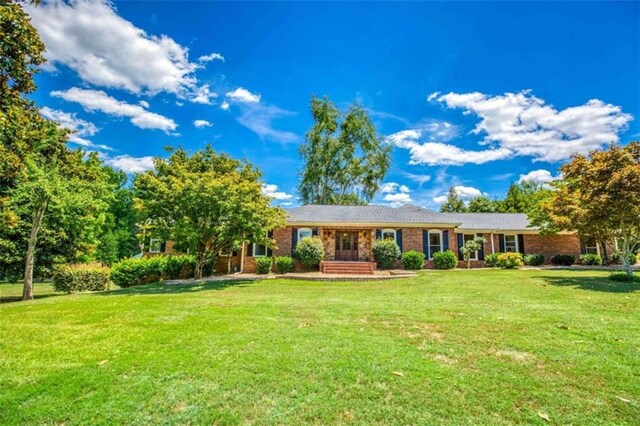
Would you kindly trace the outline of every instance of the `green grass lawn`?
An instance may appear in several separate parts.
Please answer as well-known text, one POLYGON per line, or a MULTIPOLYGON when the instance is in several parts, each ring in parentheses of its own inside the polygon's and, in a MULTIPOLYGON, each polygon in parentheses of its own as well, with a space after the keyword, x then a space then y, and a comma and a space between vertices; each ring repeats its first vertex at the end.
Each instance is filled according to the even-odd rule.
POLYGON ((547 415, 551 424, 640 424, 640 285, 608 281, 607 273, 587 271, 473 271, 422 272, 417 278, 380 282, 336 283, 283 280, 176 287, 153 285, 101 293, 41 298, 32 302, 0 303, 0 424, 303 424, 445 424, 545 424, 547 415))

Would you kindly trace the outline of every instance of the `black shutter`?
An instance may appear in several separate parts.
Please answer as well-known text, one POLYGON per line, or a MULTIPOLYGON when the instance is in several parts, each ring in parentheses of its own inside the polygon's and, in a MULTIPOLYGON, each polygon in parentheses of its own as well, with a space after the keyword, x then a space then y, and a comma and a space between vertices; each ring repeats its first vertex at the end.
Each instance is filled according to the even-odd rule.
POLYGON ((442 243, 443 251, 445 251, 449 250, 449 232, 448 230, 444 230, 443 232, 442 230, 442 243))
POLYGON ((163 253, 165 252, 166 248, 166 242, 163 241, 161 244, 160 252, 163 253))
MULTIPOLYGON (((268 247, 266 253, 267 257, 272 257, 273 253, 272 248, 270 247, 268 247)), ((267 235, 270 240, 273 236, 273 231, 268 231, 267 235)))
POLYGON ((298 238, 297 228, 292 228, 291 247, 291 257, 294 257, 295 255, 295 250, 297 243, 297 236, 298 238))
POLYGON ((587 253, 586 246, 586 242, 582 241, 581 242, 581 254, 585 254, 587 253))
POLYGON ((423 240, 422 244, 423 248, 423 253, 425 254, 426 260, 430 260, 429 248, 428 231, 423 229, 422 234, 423 240))
POLYGON ((504 234, 497 234, 499 241, 499 251, 500 253, 504 253, 505 251, 505 241, 504 234))
POLYGON ((312 236, 318 236, 318 228, 312 228, 312 236))
MULTIPOLYGON (((481 246, 480 250, 478 252, 478 259, 481 261, 485 260, 484 259, 484 243, 482 243, 481 246)), ((483 234, 477 234, 478 237, 483 238, 483 234)))
POLYGON ((403 251, 403 244, 402 233, 402 229, 397 229, 396 232, 396 241, 400 249, 401 254, 403 251))
POLYGON ((458 257, 459 260, 464 260, 464 257, 462 252, 461 249, 464 245, 464 235, 462 234, 457 234, 458 255, 458 257))
POLYGON ((524 239, 524 235, 522 234, 518 234, 517 236, 518 240, 518 244, 519 252, 524 255, 525 253, 524 239))
POLYGON ((376 239, 381 239, 382 237, 382 230, 380 229, 376 229, 375 231, 376 239))

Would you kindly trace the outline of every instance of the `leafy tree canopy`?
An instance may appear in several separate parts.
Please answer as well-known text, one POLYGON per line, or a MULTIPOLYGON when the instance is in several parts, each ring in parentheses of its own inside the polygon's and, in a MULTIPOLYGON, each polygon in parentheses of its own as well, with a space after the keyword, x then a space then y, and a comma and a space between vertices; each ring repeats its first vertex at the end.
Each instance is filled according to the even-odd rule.
POLYGON ((447 194, 447 200, 442 204, 440 208, 440 212, 445 212, 449 213, 454 212, 463 212, 467 211, 464 201, 453 186, 451 186, 447 194))

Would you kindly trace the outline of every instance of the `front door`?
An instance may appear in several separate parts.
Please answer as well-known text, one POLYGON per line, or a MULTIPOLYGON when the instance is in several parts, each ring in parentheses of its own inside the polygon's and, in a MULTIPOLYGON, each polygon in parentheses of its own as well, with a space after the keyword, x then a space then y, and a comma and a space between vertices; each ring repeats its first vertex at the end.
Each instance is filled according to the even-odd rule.
POLYGON ((358 260, 358 233, 353 231, 336 231, 336 260, 351 261, 358 260))

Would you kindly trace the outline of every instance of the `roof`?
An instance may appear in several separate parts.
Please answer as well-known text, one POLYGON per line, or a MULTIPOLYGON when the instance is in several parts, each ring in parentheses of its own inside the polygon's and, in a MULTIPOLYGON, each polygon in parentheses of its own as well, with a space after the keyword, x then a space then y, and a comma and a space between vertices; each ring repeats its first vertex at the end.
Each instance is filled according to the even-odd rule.
POLYGON ((415 226, 442 225, 449 225, 463 229, 492 231, 497 230, 512 231, 535 230, 529 226, 526 214, 514 213, 442 213, 417 206, 407 205, 397 208, 380 205, 367 205, 363 206, 349 205, 306 205, 298 207, 287 209, 289 223, 296 224, 349 224, 392 225, 405 224, 415 226))

